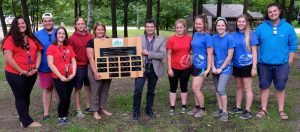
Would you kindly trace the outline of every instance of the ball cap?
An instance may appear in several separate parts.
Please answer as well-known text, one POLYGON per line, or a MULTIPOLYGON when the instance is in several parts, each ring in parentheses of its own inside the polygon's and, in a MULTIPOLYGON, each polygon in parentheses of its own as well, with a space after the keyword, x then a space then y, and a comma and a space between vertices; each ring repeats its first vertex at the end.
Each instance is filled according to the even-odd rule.
POLYGON ((49 17, 53 19, 53 17, 51 13, 45 13, 42 15, 42 19, 43 19, 47 17, 49 17))

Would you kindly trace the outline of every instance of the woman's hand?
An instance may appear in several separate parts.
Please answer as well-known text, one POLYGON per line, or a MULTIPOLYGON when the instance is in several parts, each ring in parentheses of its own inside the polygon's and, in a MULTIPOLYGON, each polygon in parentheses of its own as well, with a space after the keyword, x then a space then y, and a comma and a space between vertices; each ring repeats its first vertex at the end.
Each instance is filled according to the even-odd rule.
POLYGON ((168 76, 170 77, 174 77, 174 74, 172 69, 168 69, 168 76))
POLYGON ((67 82, 68 80, 65 76, 61 76, 60 79, 62 82, 67 82))
POLYGON ((95 74, 94 72, 94 76, 95 80, 100 80, 101 78, 100 74, 96 72, 95 74))
POLYGON ((217 69, 214 67, 212 67, 212 72, 213 74, 217 74, 217 69))
POLYGON ((68 81, 71 81, 75 76, 75 74, 70 74, 72 75, 68 76, 67 80, 68 78, 68 81))
POLYGON ((201 76, 203 76, 203 78, 207 77, 208 73, 209 75, 209 70, 205 70, 201 76))
POLYGON ((23 69, 20 73, 20 76, 24 75, 22 76, 28 76, 29 74, 29 72, 24 70, 23 69))
POLYGON ((27 76, 31 76, 37 73, 38 71, 38 69, 35 69, 31 70, 30 73, 29 71, 27 76))
POLYGON ((223 69, 222 68, 218 68, 216 71, 216 74, 218 74, 222 73, 223 69))
POLYGON ((254 77, 257 75, 257 69, 256 68, 252 68, 251 71, 251 76, 254 77))

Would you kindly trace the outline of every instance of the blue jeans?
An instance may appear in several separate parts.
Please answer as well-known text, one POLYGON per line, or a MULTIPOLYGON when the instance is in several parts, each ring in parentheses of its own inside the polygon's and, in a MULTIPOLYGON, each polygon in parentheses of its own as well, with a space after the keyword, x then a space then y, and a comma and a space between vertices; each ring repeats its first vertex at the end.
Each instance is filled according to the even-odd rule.
POLYGON ((133 108, 133 112, 139 114, 140 114, 140 110, 142 95, 144 85, 147 79, 148 81, 148 85, 146 101, 146 113, 148 113, 153 110, 152 109, 155 95, 155 89, 157 82, 158 78, 154 71, 153 67, 144 72, 144 77, 140 77, 135 79, 135 88, 134 93, 133 108))

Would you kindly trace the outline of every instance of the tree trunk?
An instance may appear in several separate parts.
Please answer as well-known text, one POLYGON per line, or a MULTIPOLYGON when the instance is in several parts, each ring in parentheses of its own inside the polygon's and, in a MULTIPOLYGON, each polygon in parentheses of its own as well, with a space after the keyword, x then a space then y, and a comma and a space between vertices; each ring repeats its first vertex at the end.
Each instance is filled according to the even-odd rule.
POLYGON ((147 7, 146 16, 146 20, 149 19, 153 18, 152 17, 152 0, 147 0, 147 7))
POLYGON ((3 10, 3 0, 0 0, 0 18, 3 32, 3 35, 6 36, 7 34, 7 27, 5 21, 3 10))
POLYGON ((11 0, 12 6, 13 11, 12 11, 14 16, 16 16, 16 13, 15 4, 14 0, 11 0))
POLYGON ((88 32, 91 32, 91 30, 93 26, 93 21, 92 21, 93 19, 92 15, 93 11, 92 6, 92 0, 88 0, 88 13, 87 26, 88 32))
MULTIPOLYGON (((39 5, 41 4, 37 4, 36 7, 36 14, 35 12, 36 18, 36 27, 35 31, 38 31, 39 21, 39 5)), ((37 0, 38 3, 40 3, 40 0, 37 0)))
POLYGON ((279 4, 279 0, 275 0, 275 3, 279 4))
POLYGON ((74 0, 74 18, 77 18, 80 14, 80 1, 78 0, 74 0))
POLYGON ((78 0, 78 16, 82 16, 81 5, 81 4, 80 0, 78 0))
POLYGON ((160 0, 157 0, 157 13, 156 18, 157 16, 156 21, 156 28, 157 34, 159 37, 160 23, 160 18, 159 20, 160 16, 160 0))
POLYGON ((128 37, 128 27, 127 29, 128 25, 128 12, 129 0, 125 0, 124 7, 124 37, 128 37))
POLYGON ((193 17, 192 15, 193 19, 192 17, 193 21, 194 19, 197 14, 197 0, 192 0, 193 7, 192 5, 193 9, 193 17))
POLYGON ((111 14, 112 20, 111 18, 112 22, 112 36, 113 38, 117 38, 117 27, 116 18, 117 20, 116 15, 116 0, 111 0, 111 14))
POLYGON ((289 11, 287 15, 287 22, 291 23, 292 21, 292 13, 294 9, 294 0, 290 0, 289 9, 289 11))
POLYGON ((222 0, 218 0, 217 7, 217 17, 221 17, 222 4, 222 0))
POLYGON ((243 14, 246 14, 249 8, 249 0, 244 0, 244 3, 243 14))
POLYGON ((28 10, 27 4, 27 0, 21 0, 21 6, 22 8, 23 16, 26 22, 27 21, 29 24, 30 22, 28 10))
POLYGON ((281 3, 282 10, 284 14, 287 13, 286 10, 286 5, 285 7, 286 3, 286 0, 282 0, 282 5, 281 3))
MULTIPOLYGON (((192 0, 193 8, 193 13, 192 20, 194 23, 195 18, 197 14, 197 1, 199 0, 192 0)), ((193 35, 196 31, 195 28, 193 28, 193 35)), ((193 27, 194 27, 194 26, 193 25, 193 27)))
POLYGON ((200 15, 204 12, 202 12, 203 10, 203 5, 205 2, 205 0, 198 0, 198 9, 197 14, 200 15))

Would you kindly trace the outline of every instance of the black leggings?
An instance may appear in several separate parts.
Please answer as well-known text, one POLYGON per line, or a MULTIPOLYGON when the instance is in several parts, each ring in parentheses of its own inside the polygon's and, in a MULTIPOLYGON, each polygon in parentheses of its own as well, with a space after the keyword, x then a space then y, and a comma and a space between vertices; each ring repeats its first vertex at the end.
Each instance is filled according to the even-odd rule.
POLYGON ((6 79, 10 86, 15 97, 15 103, 16 109, 19 115, 19 119, 24 127, 26 127, 30 125, 33 121, 33 120, 29 114, 30 99, 30 95, 37 78, 37 74, 33 74, 35 75, 29 77, 25 76, 20 76, 19 74, 15 74, 7 71, 5 71, 6 79))
POLYGON ((68 117, 68 114, 71 100, 71 96, 74 84, 73 80, 68 82, 63 82, 59 79, 53 79, 54 85, 59 97, 60 101, 58 107, 58 116, 59 118, 68 117))
POLYGON ((182 93, 186 93, 187 91, 187 87, 190 75, 190 68, 185 69, 181 70, 174 69, 172 68, 174 76, 175 77, 170 77, 169 75, 170 91, 172 93, 176 93, 178 83, 178 79, 180 79, 180 85, 181 91, 182 93))

